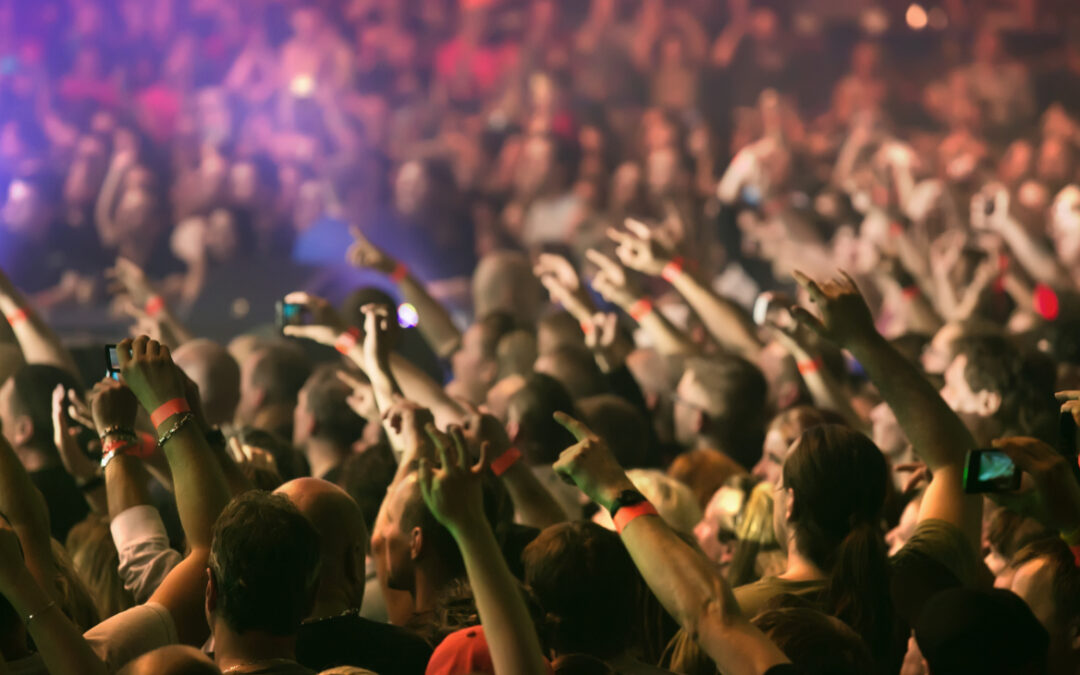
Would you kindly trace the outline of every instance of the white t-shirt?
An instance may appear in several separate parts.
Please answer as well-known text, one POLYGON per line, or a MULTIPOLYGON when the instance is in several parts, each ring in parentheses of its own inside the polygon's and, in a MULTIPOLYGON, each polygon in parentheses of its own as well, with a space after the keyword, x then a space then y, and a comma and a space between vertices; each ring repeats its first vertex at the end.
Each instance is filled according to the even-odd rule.
POLYGON ((84 633, 84 637, 97 655, 106 665, 110 672, 114 672, 130 661, 152 650, 179 642, 176 627, 172 616, 162 604, 149 602, 121 612, 100 623, 84 633))

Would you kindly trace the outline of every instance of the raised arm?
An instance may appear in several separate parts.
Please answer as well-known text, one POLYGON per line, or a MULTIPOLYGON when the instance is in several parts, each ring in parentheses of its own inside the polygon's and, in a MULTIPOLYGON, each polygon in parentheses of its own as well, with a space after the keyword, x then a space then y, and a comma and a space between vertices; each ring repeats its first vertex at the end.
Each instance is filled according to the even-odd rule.
POLYGON ((1030 276, 1037 281, 1058 288, 1072 288, 1074 284, 1070 275, 1052 250, 1038 243, 1010 213, 1010 200, 1008 191, 1003 185, 993 184, 972 197, 970 214, 972 226, 977 229, 990 229, 1000 234, 1019 263, 1030 276))
POLYGON ((628 218, 625 223, 627 233, 609 228, 608 235, 619 244, 616 253, 622 263, 628 267, 652 276, 662 276, 680 293, 698 316, 714 339, 727 348, 752 361, 756 360, 763 346, 750 319, 742 309, 729 300, 715 293, 686 270, 683 260, 661 246, 646 224, 628 218))
POLYGON ((87 502, 96 513, 108 514, 105 490, 100 464, 89 458, 73 434, 74 429, 70 427, 66 409, 69 395, 75 395, 74 390, 66 390, 63 385, 58 385, 54 390, 52 400, 52 419, 55 444, 65 469, 72 476, 87 502))
POLYGON ((919 519, 935 518, 951 522, 962 530, 975 550, 980 550, 982 500, 979 495, 967 495, 963 489, 963 473, 966 451, 976 446, 969 430, 916 368, 895 349, 876 331, 870 311, 852 279, 845 274, 841 278, 819 283, 797 272, 796 279, 808 292, 821 314, 820 320, 802 307, 794 310, 800 321, 813 328, 823 337, 848 350, 858 360, 893 411, 916 452, 932 472, 931 482, 925 491, 919 519))
POLYGON ((122 257, 118 257, 114 267, 106 271, 107 275, 115 281, 119 290, 126 293, 131 302, 130 313, 140 321, 150 321, 157 325, 163 343, 174 348, 194 338, 190 331, 183 325, 172 308, 146 276, 144 271, 133 262, 122 257))
POLYGON ((213 524, 230 498, 225 477, 192 413, 185 397, 184 381, 180 372, 173 362, 168 348, 144 336, 121 342, 118 346, 122 377, 143 407, 150 412, 171 469, 179 515, 191 553, 171 571, 150 599, 166 607, 173 616, 181 642, 200 645, 209 632, 204 613, 204 592, 206 584, 206 566, 211 543, 213 524))
POLYGON ((0 528, 0 591, 24 623, 50 675, 105 675, 108 671, 71 620, 67 618, 57 603, 54 592, 46 591, 24 563, 19 538, 10 530, 0 528))
POLYGON ((649 335, 654 341, 657 351, 666 356, 673 355, 688 355, 697 353, 697 347, 661 313, 655 310, 651 300, 641 292, 630 285, 624 268, 618 263, 597 251, 591 249, 586 252, 586 257, 600 268, 592 280, 593 286, 605 299, 617 305, 635 320, 649 335))
POLYGON ((422 459, 419 468, 419 483, 424 500, 431 512, 450 532, 460 548, 490 652, 494 672, 521 675, 542 675, 549 672, 543 656, 539 639, 516 580, 508 568, 484 513, 482 494, 482 476, 489 468, 483 451, 477 464, 471 465, 462 429, 456 426, 451 427, 448 436, 429 425, 427 430, 441 459, 441 468, 436 468, 429 459, 422 459))
POLYGON ((44 364, 56 366, 72 374, 81 379, 73 358, 63 346, 59 338, 5 274, 0 269, 0 312, 9 323, 25 359, 28 364, 44 364))
POLYGON ((56 599, 62 598, 57 583, 58 574, 52 552, 51 543, 49 513, 44 497, 31 480, 29 475, 12 448, 4 438, 0 435, 0 512, 18 537, 26 567, 45 593, 56 599))
MULTIPOLYGON (((649 587, 667 610, 701 645, 715 662, 719 670, 727 675, 760 675, 773 666, 789 662, 782 651, 742 615, 729 585, 710 562, 681 539, 653 511, 622 522, 620 536, 649 587)), ((556 419, 577 438, 578 443, 564 451, 554 466, 557 472, 569 478, 595 502, 611 511, 621 493, 636 490, 605 443, 581 423, 561 413, 556 413, 556 419)))
POLYGON ((406 301, 414 305, 421 320, 417 327, 440 358, 449 358, 460 345, 462 336, 446 309, 430 295, 426 288, 408 269, 403 263, 395 260, 373 245, 363 235, 358 228, 352 226, 351 231, 356 241, 348 252, 348 260, 356 267, 374 269, 387 275, 398 287, 406 301))

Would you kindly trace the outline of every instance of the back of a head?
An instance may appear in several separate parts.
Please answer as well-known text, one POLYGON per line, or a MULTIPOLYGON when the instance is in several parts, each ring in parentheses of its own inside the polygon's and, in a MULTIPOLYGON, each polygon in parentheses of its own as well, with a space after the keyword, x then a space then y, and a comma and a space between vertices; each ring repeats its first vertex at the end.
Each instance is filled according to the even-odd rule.
POLYGON ((548 314, 540 319, 537 325, 537 347, 540 355, 546 354, 560 347, 569 347, 584 348, 585 346, 581 325, 569 312, 561 311, 548 314))
POLYGON ((119 675, 220 675, 221 671, 208 656, 195 647, 177 644, 161 647, 145 654, 130 662, 119 671, 119 675))
POLYGON ((184 343, 173 352, 173 360, 189 378, 197 385, 202 403, 208 422, 214 426, 233 421, 240 396, 240 370, 236 361, 224 347, 210 340, 200 338, 184 343))
POLYGON ((251 374, 251 385, 264 391, 263 406, 274 405, 294 406, 299 392, 313 371, 310 362, 301 350, 293 344, 285 343, 276 343, 256 353, 251 358, 257 359, 251 374))
POLYGON ((496 351, 496 356, 498 363, 498 378, 501 380, 511 376, 526 376, 531 372, 537 357, 537 342, 532 333, 526 330, 517 329, 507 334, 499 341, 496 351))
POLYGON ((359 505, 341 488, 332 483, 317 478, 298 478, 280 486, 274 493, 285 495, 312 524, 318 534, 321 545, 322 571, 323 576, 334 575, 335 582, 343 579, 358 565, 362 569, 369 536, 359 505))
POLYGON ((547 375, 535 373, 527 378, 524 386, 509 399, 508 416, 511 423, 517 426, 515 442, 532 465, 554 464, 561 452, 575 443, 575 437, 553 419, 553 414, 558 411, 573 416, 577 414, 574 403, 570 395, 558 380, 547 375))
POLYGON ((843 426, 826 424, 810 428, 801 435, 783 465, 783 487, 792 490, 791 522, 799 550, 830 576, 827 597, 830 612, 855 629, 879 656, 890 640, 892 608, 889 590, 887 550, 879 524, 887 490, 888 470, 882 453, 866 436, 843 426))
POLYGON ((591 352, 584 347, 560 346, 538 357, 535 366, 535 371, 549 375, 560 381, 575 400, 602 394, 608 390, 607 383, 591 352))
POLYGON ((209 566, 217 597, 215 612, 232 630, 240 634, 255 631, 277 636, 295 636, 302 620, 310 613, 317 588, 320 566, 320 539, 313 526, 285 496, 256 491, 250 491, 235 498, 223 511, 215 524, 209 566))
POLYGON ((352 453, 344 462, 340 478, 341 485, 360 507, 368 532, 373 531, 376 516, 394 476, 397 465, 393 452, 388 443, 379 443, 359 453, 352 453))
POLYGON ((1033 675, 1045 673, 1049 636, 1025 602, 1012 592, 999 589, 981 590, 954 588, 937 594, 927 602, 915 624, 914 632, 919 648, 933 675, 967 675, 974 672, 983 675, 1033 675))
POLYGON ((580 653, 606 659, 620 655, 633 643, 639 603, 641 579, 628 553, 615 533, 592 523, 578 521, 551 526, 543 531, 524 551, 525 583, 532 589, 548 619, 545 642, 558 654, 580 653))
POLYGON ((532 266, 524 254, 511 251, 498 251, 485 256, 480 260, 473 276, 473 305, 476 316, 483 316, 494 311, 504 311, 514 316, 520 323, 530 325, 534 324, 545 297, 542 288, 532 272, 532 266))
POLYGON ((629 469, 643 466, 649 451, 650 433, 648 420, 640 410, 628 401, 618 396, 610 394, 601 394, 579 400, 577 404, 586 426, 603 439, 614 453, 620 465, 629 469))
POLYGON ((689 487, 697 497, 703 510, 713 495, 733 477, 741 474, 745 475, 745 470, 739 464, 722 452, 712 449, 699 448, 679 454, 667 469, 667 475, 689 487))
POLYGON ((14 415, 28 417, 33 427, 33 433, 29 443, 38 449, 51 455, 56 452, 53 440, 52 411, 52 393, 58 385, 82 393, 82 388, 70 373, 54 366, 37 364, 28 364, 21 367, 12 375, 13 385, 13 395, 11 399, 11 410, 14 415))
POLYGON ((694 373, 696 379, 708 396, 710 417, 714 419, 713 435, 723 451, 746 467, 753 466, 760 456, 766 422, 768 385, 760 369, 745 359, 733 356, 725 356, 721 358, 693 358, 686 361, 685 369, 694 373))
POLYGON ((319 366, 304 385, 307 408, 314 422, 312 437, 325 440, 340 447, 348 447, 362 436, 367 421, 355 413, 347 400, 352 392, 351 388, 338 377, 339 368, 332 366, 319 366))
POLYGON ((786 607, 778 609, 767 609, 753 618, 753 622, 794 664, 802 675, 864 675, 875 672, 876 668, 869 648, 857 633, 841 621, 812 608, 798 607, 786 607))

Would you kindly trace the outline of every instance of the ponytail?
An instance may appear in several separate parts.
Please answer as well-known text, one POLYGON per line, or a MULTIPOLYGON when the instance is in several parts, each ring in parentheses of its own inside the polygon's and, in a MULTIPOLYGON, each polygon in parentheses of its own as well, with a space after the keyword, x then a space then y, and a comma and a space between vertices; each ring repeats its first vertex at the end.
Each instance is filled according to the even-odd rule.
POLYGON ((830 612, 851 627, 862 636, 880 664, 888 659, 892 648, 893 626, 893 612, 889 581, 888 550, 880 528, 875 523, 864 521, 857 524, 849 531, 836 549, 825 598, 830 612))

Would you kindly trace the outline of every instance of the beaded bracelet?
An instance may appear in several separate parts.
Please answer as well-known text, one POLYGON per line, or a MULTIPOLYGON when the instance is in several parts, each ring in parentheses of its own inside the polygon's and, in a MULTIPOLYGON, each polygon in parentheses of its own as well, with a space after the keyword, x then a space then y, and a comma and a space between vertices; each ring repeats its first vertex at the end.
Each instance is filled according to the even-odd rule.
POLYGON ((194 414, 190 412, 186 412, 178 417, 172 428, 171 428, 159 437, 158 442, 159 446, 164 447, 167 442, 187 424, 194 420, 194 414))

